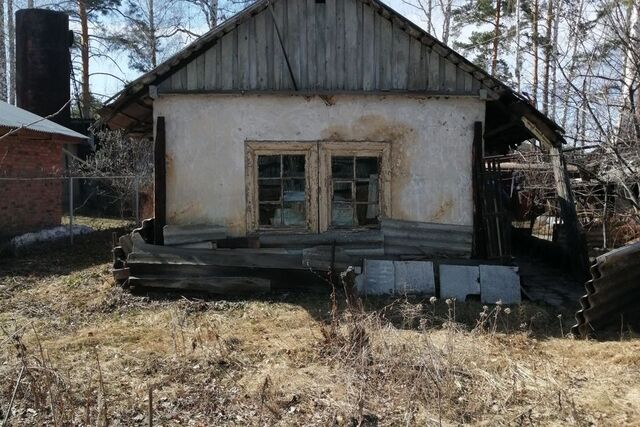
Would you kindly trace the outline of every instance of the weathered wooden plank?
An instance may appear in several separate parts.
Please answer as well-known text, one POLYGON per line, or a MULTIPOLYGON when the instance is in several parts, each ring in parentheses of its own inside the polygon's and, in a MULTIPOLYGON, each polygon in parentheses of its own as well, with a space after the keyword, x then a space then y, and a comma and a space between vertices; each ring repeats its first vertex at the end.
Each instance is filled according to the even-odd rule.
POLYGON ((465 72, 464 75, 464 91, 469 93, 470 92, 473 90, 473 79, 471 75, 467 72, 465 72))
POLYGON ((187 71, 186 67, 176 71, 170 78, 171 84, 171 90, 176 91, 182 91, 186 89, 186 85, 183 84, 186 80, 186 75, 187 71))
POLYGON ((194 265, 275 269, 303 269, 301 251, 292 251, 284 249, 218 249, 212 250, 181 248, 173 246, 164 246, 152 245, 137 241, 134 236, 134 251, 128 256, 127 263, 132 266, 137 263, 150 264, 161 264, 194 265))
POLYGON ((344 3, 344 37, 345 45, 344 56, 345 60, 344 67, 345 67, 344 86, 345 90, 354 90, 358 88, 358 58, 361 52, 358 47, 358 35, 362 30, 359 26, 357 3, 355 0, 346 0, 344 3))
POLYGON ((197 67, 196 62, 197 61, 193 60, 188 63, 186 69, 187 73, 187 82, 186 89, 191 91, 198 90, 197 83, 197 67))
POLYGON ((306 56, 305 60, 306 64, 306 88, 310 90, 317 88, 317 53, 316 30, 317 20, 316 15, 317 13, 315 0, 306 0, 305 15, 303 18, 306 20, 306 47, 305 52, 306 56))
POLYGON ((256 87, 259 89, 268 89, 268 84, 267 84, 269 75, 268 42, 271 39, 264 36, 267 34, 268 19, 270 19, 267 14, 268 12, 263 11, 255 17, 255 31, 256 37, 255 41, 256 47, 256 87))
POLYGON ((307 16, 307 0, 297 0, 298 12, 298 23, 299 27, 298 30, 299 34, 298 39, 298 60, 299 64, 298 87, 304 89, 309 89, 308 68, 309 62, 307 52, 309 48, 307 38, 307 27, 310 20, 307 16))
POLYGON ((249 26, 248 22, 241 23, 236 29, 237 47, 236 55, 237 57, 237 64, 234 71, 235 75, 237 87, 240 89, 249 89, 249 69, 250 65, 249 50, 249 26))
POLYGON ((131 287, 148 287, 168 289, 184 290, 204 292, 212 294, 225 295, 241 294, 265 292, 269 292, 271 287, 271 283, 268 279, 252 277, 218 277, 214 276, 196 277, 168 276, 133 276, 128 279, 131 287))
POLYGON ((391 21, 380 15, 376 15, 377 26, 376 31, 379 32, 379 43, 377 46, 378 52, 378 59, 379 76, 377 80, 377 88, 381 90, 389 90, 392 86, 392 74, 393 66, 392 62, 393 58, 393 31, 391 21))
POLYGON ((410 90, 420 90, 425 88, 423 85, 424 80, 421 67, 422 63, 422 44, 414 38, 411 38, 410 42, 409 55, 408 80, 407 88, 410 90))
POLYGON ((327 81, 327 44, 326 40, 327 38, 326 29, 327 25, 325 13, 326 11, 326 7, 325 3, 320 5, 315 5, 316 37, 316 59, 315 63, 316 73, 315 88, 320 89, 326 87, 327 81))
POLYGON ((221 63, 220 85, 220 89, 225 90, 232 90, 234 82, 233 76, 234 70, 233 64, 236 53, 234 50, 234 39, 233 34, 237 34, 233 32, 222 37, 221 42, 221 55, 219 59, 221 63))
POLYGON ((336 51, 336 0, 326 0, 325 24, 326 62, 326 72, 325 89, 334 89, 336 86, 336 68, 337 64, 336 51))
POLYGON ((363 90, 368 91, 375 89, 376 75, 376 69, 375 42, 376 38, 375 33, 375 13, 372 8, 367 5, 363 5, 362 47, 362 86, 363 90))
POLYGON ((259 236, 260 246, 264 248, 282 247, 289 248, 300 248, 304 247, 337 244, 336 245, 344 248, 369 247, 382 245, 384 241, 383 233, 380 230, 355 232, 331 230, 320 234, 265 234, 259 236))
MULTIPOLYGON (((300 41, 301 33, 299 17, 299 0, 286 0, 286 29, 284 34, 286 53, 288 56, 290 68, 297 85, 300 89, 302 83, 301 76, 301 50, 300 41)), ((287 72, 290 81, 292 79, 288 70, 287 72)))
POLYGON ((269 6, 272 10, 271 18, 273 26, 272 37, 271 39, 274 53, 273 60, 273 80, 271 83, 271 87, 276 90, 283 89, 287 85, 282 83, 289 80, 288 76, 284 74, 286 71, 286 66, 284 58, 284 51, 279 39, 278 32, 282 37, 284 30, 284 14, 285 16, 284 2, 274 2, 276 3, 269 6))
POLYGON ((166 245, 172 245, 208 241, 225 238, 227 235, 227 228, 223 226, 202 224, 203 225, 164 225, 163 232, 164 241, 166 245))
POLYGON ((205 56, 200 54, 195 61, 197 70, 196 73, 196 90, 204 90, 205 72, 205 56))
POLYGON ((398 90, 407 89, 408 85, 409 58, 410 42, 408 34, 399 26, 398 21, 394 20, 392 23, 393 38, 392 47, 393 54, 392 83, 392 88, 398 90))
POLYGON ((258 88, 258 62, 259 60, 257 52, 257 40, 256 27, 257 19, 252 19, 248 21, 249 28, 248 35, 248 64, 249 68, 248 73, 248 89, 254 89, 258 88))
POLYGON ((457 67, 451 61, 445 60, 445 73, 444 86, 444 90, 450 92, 456 92, 457 67))
POLYGON ((334 89, 345 89, 346 77, 345 59, 346 53, 345 28, 346 23, 345 20, 345 3, 353 0, 336 0, 336 24, 335 28, 336 36, 336 51, 335 74, 334 89))
POLYGON ((342 271, 351 266, 359 264, 363 261, 361 258, 355 257, 348 254, 341 248, 329 246, 316 246, 318 247, 307 248, 302 251, 302 264, 306 267, 314 270, 327 271, 331 270, 333 267, 333 271, 342 271))

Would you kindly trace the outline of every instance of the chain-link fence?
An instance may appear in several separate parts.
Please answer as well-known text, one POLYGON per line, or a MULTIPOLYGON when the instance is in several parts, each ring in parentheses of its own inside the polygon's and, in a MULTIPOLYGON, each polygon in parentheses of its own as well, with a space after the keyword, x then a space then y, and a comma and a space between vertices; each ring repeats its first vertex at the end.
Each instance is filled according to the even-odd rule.
POLYGON ((149 177, 140 176, 121 175, 117 176, 28 177, 0 177, 0 236, 11 238, 29 233, 35 241, 63 237, 73 244, 75 236, 99 229, 134 226, 139 225, 144 218, 153 215, 153 196, 149 177))

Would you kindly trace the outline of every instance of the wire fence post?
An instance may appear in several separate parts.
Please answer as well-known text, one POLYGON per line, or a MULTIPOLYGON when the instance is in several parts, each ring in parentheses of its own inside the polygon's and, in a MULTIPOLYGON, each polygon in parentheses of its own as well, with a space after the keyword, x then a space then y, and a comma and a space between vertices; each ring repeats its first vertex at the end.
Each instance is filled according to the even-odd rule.
POLYGON ((74 242, 73 225, 74 196, 73 191, 73 182, 74 178, 69 176, 69 227, 70 239, 70 243, 72 246, 74 242))

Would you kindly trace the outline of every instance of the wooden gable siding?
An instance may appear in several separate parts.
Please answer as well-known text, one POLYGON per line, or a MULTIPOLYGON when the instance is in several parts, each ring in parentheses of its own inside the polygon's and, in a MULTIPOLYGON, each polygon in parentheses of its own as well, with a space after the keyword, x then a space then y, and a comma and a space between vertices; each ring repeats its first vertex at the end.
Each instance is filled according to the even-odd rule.
POLYGON ((372 6, 365 0, 328 0, 324 3, 318 3, 314 0, 278 0, 247 19, 241 20, 233 29, 222 35, 207 49, 159 84, 159 93, 263 91, 299 91, 315 93, 360 91, 369 92, 410 92, 477 96, 482 83, 471 74, 472 70, 468 64, 457 64, 444 57, 422 40, 415 30, 409 30, 403 22, 372 6))

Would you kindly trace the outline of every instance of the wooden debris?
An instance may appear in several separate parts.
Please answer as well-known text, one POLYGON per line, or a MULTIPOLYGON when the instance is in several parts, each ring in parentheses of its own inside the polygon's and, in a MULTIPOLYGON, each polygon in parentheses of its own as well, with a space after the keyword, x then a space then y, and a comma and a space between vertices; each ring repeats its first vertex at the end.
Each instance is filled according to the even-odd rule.
POLYGON ((268 279, 253 277, 218 277, 214 276, 194 277, 170 276, 162 275, 164 276, 132 276, 129 280, 130 286, 175 289, 206 292, 208 293, 224 295, 254 293, 261 292, 269 292, 271 288, 271 283, 268 279))
POLYGON ((217 240, 226 238, 227 234, 227 230, 225 226, 209 225, 186 225, 182 226, 176 225, 166 225, 163 229, 164 245, 174 245, 217 240))

